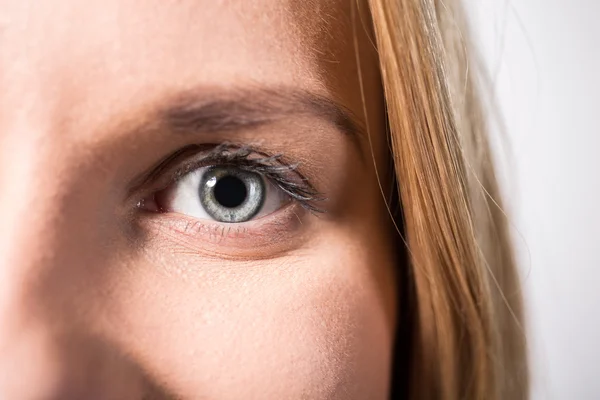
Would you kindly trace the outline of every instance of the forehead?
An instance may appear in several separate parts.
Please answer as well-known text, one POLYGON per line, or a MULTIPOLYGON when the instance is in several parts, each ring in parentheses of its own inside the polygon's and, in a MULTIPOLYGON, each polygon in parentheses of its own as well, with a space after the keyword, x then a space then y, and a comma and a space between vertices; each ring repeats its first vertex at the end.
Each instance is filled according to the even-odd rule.
POLYGON ((131 0, 0 0, 0 55, 5 76, 16 65, 19 73, 40 80, 64 81, 91 90, 104 90, 114 83, 122 91, 151 82, 154 87, 167 78, 171 86, 183 86, 234 82, 247 83, 325 85, 326 75, 322 64, 335 61, 337 51, 329 39, 339 34, 347 11, 340 1, 324 0, 300 1, 292 0, 131 0))
MULTIPOLYGON (((262 86, 271 87, 285 86, 309 91, 332 98, 359 116, 363 114, 363 98, 358 88, 351 8, 355 0, 25 0, 0 0, 0 88, 0 121, 27 120, 26 124, 54 125, 59 132, 76 131, 79 136, 91 126, 100 127, 119 119, 125 112, 138 115, 166 96, 195 89, 262 86), (72 124, 66 130, 63 124, 72 124)), ((357 37, 364 47, 372 49, 371 41, 364 34, 364 19, 360 19, 357 37)), ((363 70, 370 70, 372 80, 375 69, 362 62, 363 70)))

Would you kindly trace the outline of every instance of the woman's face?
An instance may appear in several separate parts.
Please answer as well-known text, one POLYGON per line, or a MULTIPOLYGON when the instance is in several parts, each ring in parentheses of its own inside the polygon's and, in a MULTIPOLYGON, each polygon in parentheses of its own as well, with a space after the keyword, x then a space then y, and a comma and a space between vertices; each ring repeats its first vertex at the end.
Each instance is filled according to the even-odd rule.
POLYGON ((383 173, 387 170, 384 120, 374 49, 365 31, 369 16, 357 11, 353 24, 349 0, 85 0, 0 0, 0 398, 14 400, 53 399, 376 399, 388 396, 395 307, 393 236, 373 164, 383 173), (364 91, 361 95, 357 58, 360 62, 364 91))

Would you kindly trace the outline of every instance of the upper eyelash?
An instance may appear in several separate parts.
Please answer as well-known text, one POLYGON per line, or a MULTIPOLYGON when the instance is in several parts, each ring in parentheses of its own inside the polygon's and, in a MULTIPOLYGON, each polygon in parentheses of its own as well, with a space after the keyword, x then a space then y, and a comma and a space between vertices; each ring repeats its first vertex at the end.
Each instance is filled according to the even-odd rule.
MULTIPOLYGON (((259 174, 272 182, 281 190, 291 198, 298 202, 302 207, 314 213, 322 213, 326 211, 315 204, 327 200, 319 191, 314 188, 307 178, 298 171, 299 164, 284 164, 282 160, 284 154, 268 155, 261 151, 250 146, 227 143, 222 143, 213 147, 198 160, 188 163, 174 173, 173 184, 189 173, 204 166, 213 165, 229 165, 259 174), (288 176, 293 172, 300 180, 294 180, 288 176), (255 154, 259 157, 249 158, 255 154)), ((205 146, 191 146, 178 152, 165 161, 172 160, 188 150, 199 150, 205 146)))

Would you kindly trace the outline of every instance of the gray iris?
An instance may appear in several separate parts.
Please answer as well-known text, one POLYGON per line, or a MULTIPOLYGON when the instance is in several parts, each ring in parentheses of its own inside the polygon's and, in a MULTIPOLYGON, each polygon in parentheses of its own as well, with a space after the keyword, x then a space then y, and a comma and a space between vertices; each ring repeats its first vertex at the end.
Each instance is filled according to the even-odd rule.
POLYGON ((236 223, 248 221, 260 211, 263 205, 266 193, 264 180, 259 174, 233 167, 213 167, 204 172, 199 187, 199 194, 201 203, 207 213, 217 221, 229 223, 236 223))

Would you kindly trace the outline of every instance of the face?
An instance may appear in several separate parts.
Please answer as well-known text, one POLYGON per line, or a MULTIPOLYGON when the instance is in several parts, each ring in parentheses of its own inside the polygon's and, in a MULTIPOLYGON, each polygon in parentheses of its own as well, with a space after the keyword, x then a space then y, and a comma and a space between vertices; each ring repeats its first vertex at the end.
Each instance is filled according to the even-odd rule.
POLYGON ((377 176, 385 183, 387 145, 374 49, 366 33, 369 15, 351 8, 352 1, 212 0, 0 0, 0 289, 0 398, 17 400, 46 399, 382 399, 388 396, 395 313, 394 262, 391 227, 377 176))

